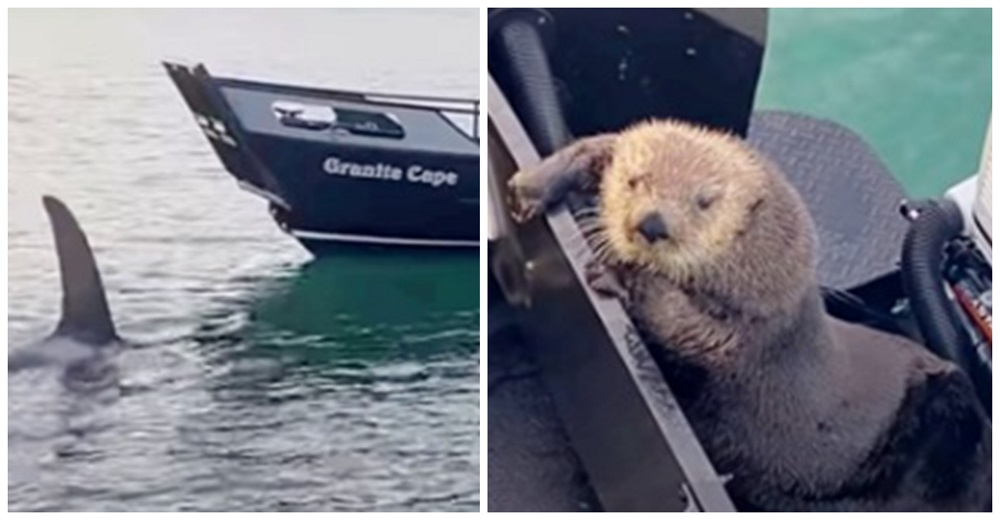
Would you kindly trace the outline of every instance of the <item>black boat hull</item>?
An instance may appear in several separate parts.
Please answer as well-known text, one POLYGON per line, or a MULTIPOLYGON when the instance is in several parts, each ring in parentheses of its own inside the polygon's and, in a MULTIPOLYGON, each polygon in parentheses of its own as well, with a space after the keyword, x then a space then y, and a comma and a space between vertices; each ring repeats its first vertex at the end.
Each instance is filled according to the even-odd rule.
POLYGON ((267 200, 275 221, 315 255, 337 250, 332 245, 444 249, 479 247, 479 187, 478 102, 452 99, 380 95, 307 88, 214 77, 202 66, 190 68, 168 62, 166 68, 219 158, 241 187, 267 200), (463 118, 472 123, 464 130, 457 122, 463 118))

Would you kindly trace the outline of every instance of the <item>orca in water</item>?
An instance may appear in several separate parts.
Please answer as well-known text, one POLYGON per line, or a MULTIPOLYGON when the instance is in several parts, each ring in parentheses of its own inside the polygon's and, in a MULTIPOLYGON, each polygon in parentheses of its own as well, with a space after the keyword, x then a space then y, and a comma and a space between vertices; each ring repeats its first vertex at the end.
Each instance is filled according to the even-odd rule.
POLYGON ((117 384, 117 368, 113 361, 122 344, 116 332, 97 265, 87 239, 73 215, 61 201, 51 196, 43 196, 43 204, 51 222, 59 265, 63 294, 61 318, 55 331, 45 340, 14 352, 8 356, 8 373, 45 366, 58 367, 61 371, 61 381, 70 390, 87 391, 103 389, 117 384))

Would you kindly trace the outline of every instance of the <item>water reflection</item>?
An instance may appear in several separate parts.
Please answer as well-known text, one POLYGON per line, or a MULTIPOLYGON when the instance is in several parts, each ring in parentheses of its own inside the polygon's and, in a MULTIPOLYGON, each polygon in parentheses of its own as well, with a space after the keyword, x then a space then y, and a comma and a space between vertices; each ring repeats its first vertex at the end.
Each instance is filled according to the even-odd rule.
POLYGON ((222 476, 237 488, 262 490, 251 500, 264 508, 347 510, 366 509, 451 509, 474 510, 478 509, 478 259, 474 256, 399 256, 359 252, 338 254, 291 270, 279 279, 257 281, 264 287, 248 300, 208 317, 196 335, 197 349, 206 357, 209 373, 203 384, 209 399, 197 407, 187 407, 173 451, 201 460, 197 480, 207 485, 222 476), (274 474, 269 468, 286 468, 274 474))
POLYGON ((478 349, 479 297, 479 264, 477 255, 441 255, 400 252, 344 251, 332 256, 314 260, 266 283, 244 313, 218 313, 206 320, 194 337, 208 349, 240 350, 239 355, 267 356, 273 355, 286 359, 293 358, 303 363, 336 363, 390 361, 468 354, 478 349))

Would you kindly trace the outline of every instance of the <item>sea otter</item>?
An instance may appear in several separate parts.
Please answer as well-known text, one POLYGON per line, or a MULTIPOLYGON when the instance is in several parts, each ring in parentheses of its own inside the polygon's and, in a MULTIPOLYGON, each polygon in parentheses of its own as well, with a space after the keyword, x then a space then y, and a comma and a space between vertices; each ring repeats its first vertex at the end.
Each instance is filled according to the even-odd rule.
POLYGON ((598 255, 587 271, 591 286, 601 294, 619 297, 644 336, 717 470, 732 477, 726 487, 741 510, 792 511, 978 511, 991 509, 991 429, 965 373, 910 340, 834 319, 826 314, 815 276, 815 232, 806 206, 782 172, 737 137, 677 121, 649 121, 620 132, 582 139, 528 170, 517 173, 509 183, 516 220, 531 219, 575 190, 597 192, 599 207, 585 223, 598 255))

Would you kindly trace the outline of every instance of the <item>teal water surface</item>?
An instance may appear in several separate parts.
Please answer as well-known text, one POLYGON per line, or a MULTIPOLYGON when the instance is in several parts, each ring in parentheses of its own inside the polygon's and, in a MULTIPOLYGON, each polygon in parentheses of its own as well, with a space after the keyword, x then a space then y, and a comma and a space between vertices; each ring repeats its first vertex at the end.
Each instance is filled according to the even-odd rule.
POLYGON ((991 109, 992 77, 992 14, 990 9, 772 9, 765 62, 756 107, 789 109, 838 121, 865 137, 911 196, 935 196, 977 171, 991 109))

